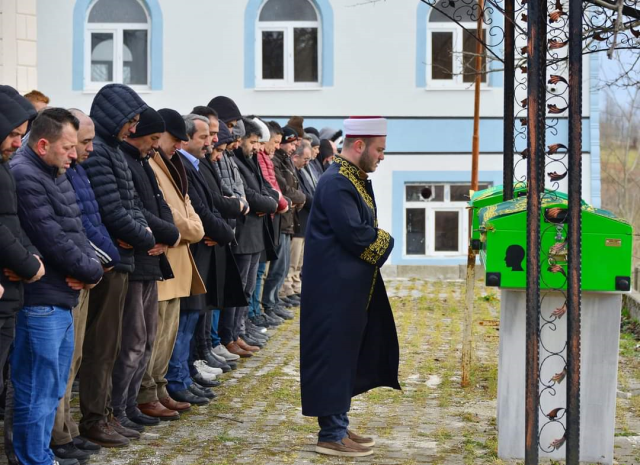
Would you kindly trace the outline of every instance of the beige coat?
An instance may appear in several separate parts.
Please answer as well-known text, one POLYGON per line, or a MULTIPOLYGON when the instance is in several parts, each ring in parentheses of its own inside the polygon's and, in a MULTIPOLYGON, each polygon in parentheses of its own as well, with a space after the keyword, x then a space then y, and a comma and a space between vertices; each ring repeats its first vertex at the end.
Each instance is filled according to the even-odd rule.
POLYGON ((175 224, 181 235, 181 244, 174 248, 169 248, 167 255, 175 278, 158 282, 158 300, 163 301, 206 293, 206 288, 199 274, 190 250, 189 245, 200 241, 204 236, 204 229, 200 218, 193 209, 188 195, 184 197, 172 177, 162 157, 156 152, 150 159, 150 164, 156 175, 160 189, 163 193, 165 200, 171 209, 175 224))

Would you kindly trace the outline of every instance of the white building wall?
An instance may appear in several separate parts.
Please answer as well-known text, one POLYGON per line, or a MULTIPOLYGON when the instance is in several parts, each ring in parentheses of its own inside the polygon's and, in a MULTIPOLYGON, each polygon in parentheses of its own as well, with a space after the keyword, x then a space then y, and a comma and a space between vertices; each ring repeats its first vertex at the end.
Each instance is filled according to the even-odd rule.
POLYGON ((21 94, 37 88, 37 67, 38 63, 37 56, 37 27, 36 0, 3 0, 0 6, 0 77, 3 84, 14 86, 21 94))

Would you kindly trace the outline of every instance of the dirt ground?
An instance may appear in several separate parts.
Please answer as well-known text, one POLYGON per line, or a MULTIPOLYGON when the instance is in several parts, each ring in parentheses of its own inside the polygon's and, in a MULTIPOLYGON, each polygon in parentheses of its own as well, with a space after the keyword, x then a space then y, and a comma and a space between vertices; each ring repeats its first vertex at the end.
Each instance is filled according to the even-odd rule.
MULTIPOLYGON (((474 332, 474 360, 471 388, 460 389, 460 354, 462 327, 464 282, 428 282, 412 279, 394 279, 387 282, 398 329, 401 351, 400 378, 403 390, 378 389, 354 399, 350 416, 353 428, 358 432, 375 436, 377 443, 374 456, 357 459, 339 459, 323 457, 313 452, 318 427, 315 420, 301 416, 298 379, 299 321, 297 317, 276 330, 267 346, 256 356, 240 364, 238 369, 221 377, 223 385, 215 390, 219 397, 208 406, 194 408, 179 420, 148 428, 142 438, 126 449, 104 449, 91 463, 127 465, 176 464, 224 465, 239 464, 263 465, 286 464, 361 463, 384 465, 506 463, 497 458, 496 404, 497 384, 498 329, 490 323, 499 321, 499 300, 497 292, 478 285, 476 302, 474 332)), ((615 455, 619 464, 640 464, 640 353, 632 335, 622 335, 621 348, 615 455)))

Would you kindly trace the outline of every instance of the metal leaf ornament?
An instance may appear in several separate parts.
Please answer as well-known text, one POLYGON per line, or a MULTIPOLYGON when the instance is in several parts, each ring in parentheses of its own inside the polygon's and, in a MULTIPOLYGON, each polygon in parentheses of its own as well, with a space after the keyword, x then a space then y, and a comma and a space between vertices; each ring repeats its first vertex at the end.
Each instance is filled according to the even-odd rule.
POLYGON ((524 159, 528 158, 529 154, 529 149, 527 148, 520 153, 522 158, 523 159, 524 159))
POLYGON ((561 274, 565 277, 566 277, 566 273, 563 267, 559 265, 552 265, 548 267, 547 271, 554 274, 560 273, 561 274))
POLYGON ((559 75, 551 75, 549 80, 548 81, 549 84, 556 84, 560 82, 562 82, 566 84, 568 84, 567 80, 563 77, 559 75))
POLYGON ((551 23, 557 22, 560 18, 561 16, 565 14, 563 11, 559 10, 554 10, 549 14, 550 22, 551 23))
POLYGON ((554 244, 549 250, 549 254, 552 255, 566 255, 567 251, 567 242, 561 242, 554 244))
POLYGON ((607 38, 603 36, 601 32, 599 32, 593 35, 593 39, 599 41, 606 41, 607 39, 607 38))
POLYGON ((555 450, 561 449, 560 448, 565 444, 566 440, 566 435, 562 436, 564 437, 554 440, 549 446, 555 450))
POLYGON ((556 172, 549 172, 548 175, 550 177, 551 181, 559 181, 563 179, 567 176, 568 172, 565 172, 561 174, 559 174, 556 172))
POLYGON ((557 419, 561 411, 565 410, 564 408, 560 407, 554 409, 547 414, 547 417, 552 420, 553 420, 557 419))
POLYGON ((640 31, 636 31, 635 29, 631 28, 630 27, 630 31, 635 38, 640 38, 640 31))
POLYGON ((528 70, 528 67, 526 66, 520 66, 520 69, 523 74, 526 74, 528 70))
POLYGON ((559 149, 569 150, 568 149, 568 147, 563 144, 557 143, 559 144, 555 144, 548 146, 548 152, 547 150, 548 155, 551 155, 557 153, 559 149))
POLYGON ((556 374, 551 378, 551 381, 557 383, 557 384, 561 384, 566 377, 567 373, 566 368, 561 372, 556 374))
POLYGON ((548 45, 549 49, 553 50, 560 49, 568 45, 568 41, 560 41, 555 39, 551 39, 548 41, 548 45))
POLYGON ((525 46, 521 48, 521 55, 523 55, 523 56, 528 54, 528 46, 525 46))
POLYGON ((560 108, 556 106, 558 105, 552 104, 547 105, 547 106, 549 113, 554 114, 560 114, 566 111, 568 107, 560 108))
MULTIPOLYGON (((552 312, 551 316, 558 318, 556 319, 561 319, 565 314, 567 310, 567 306, 566 301, 562 306, 558 308, 553 312, 552 312)), ((554 377, 554 379, 556 375, 557 376, 559 375, 557 373, 554 377)), ((556 381, 553 379, 552 377, 552 381, 556 381)), ((563 378, 561 379, 564 379, 564 375, 563 378)))
POLYGON ((522 127, 528 126, 527 125, 528 123, 528 119, 526 118, 520 118, 520 122, 522 127))
POLYGON ((524 13, 522 13, 521 18, 521 19, 523 22, 527 22, 528 20, 528 15, 524 13))
POLYGON ((527 108, 528 104, 528 98, 526 98, 521 101, 521 105, 523 108, 527 108))

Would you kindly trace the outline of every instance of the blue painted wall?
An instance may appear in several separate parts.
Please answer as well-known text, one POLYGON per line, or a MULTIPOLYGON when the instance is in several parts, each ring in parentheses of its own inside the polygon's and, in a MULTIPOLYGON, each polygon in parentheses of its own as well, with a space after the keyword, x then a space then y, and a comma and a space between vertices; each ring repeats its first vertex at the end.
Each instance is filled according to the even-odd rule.
MULTIPOLYGON (((311 0, 316 7, 320 14, 320 18, 322 43, 322 54, 321 58, 322 68, 322 80, 321 85, 324 87, 330 87, 334 85, 334 25, 333 10, 329 0, 311 0)), ((255 66, 256 26, 258 19, 258 14, 262 5, 265 3, 264 0, 249 0, 245 11, 244 26, 244 87, 250 89, 255 88, 256 74, 255 66)))
MULTIPOLYGON (((161 9, 158 0, 142 0, 149 15, 151 23, 150 38, 151 41, 150 46, 150 86, 152 90, 162 90, 163 86, 163 18, 161 9)), ((80 91, 84 89, 84 69, 85 25, 88 15, 88 10, 94 0, 77 0, 74 8, 73 19, 73 48, 72 71, 72 90, 80 91)))

